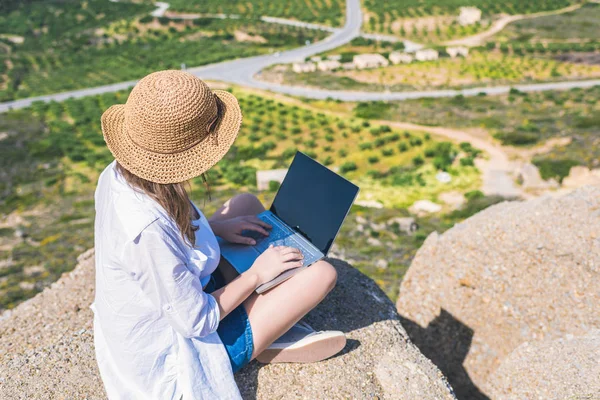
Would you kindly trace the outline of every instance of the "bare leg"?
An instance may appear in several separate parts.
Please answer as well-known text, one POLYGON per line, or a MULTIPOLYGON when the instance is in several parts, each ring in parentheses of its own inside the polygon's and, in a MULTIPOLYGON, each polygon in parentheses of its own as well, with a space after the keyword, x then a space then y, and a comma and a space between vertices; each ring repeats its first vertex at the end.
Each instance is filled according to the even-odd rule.
MULTIPOLYGON (((319 261, 276 287, 260 295, 254 293, 243 302, 244 306, 248 314, 254 338, 254 349, 252 358, 256 357, 311 310, 322 301, 335 285, 337 277, 335 269, 325 261, 319 261)), ((247 193, 236 196, 225 203, 210 219, 226 219, 246 215, 257 214, 264 211, 264 207, 256 197, 247 193)), ((228 282, 237 275, 234 269, 227 263, 222 262, 219 267, 228 282)))
POLYGON ((263 351, 324 299, 327 294, 334 288, 337 276, 336 270, 328 263, 324 261, 319 261, 295 275, 288 280, 261 295, 253 294, 243 303, 248 314, 253 334, 254 344, 253 359, 263 351))

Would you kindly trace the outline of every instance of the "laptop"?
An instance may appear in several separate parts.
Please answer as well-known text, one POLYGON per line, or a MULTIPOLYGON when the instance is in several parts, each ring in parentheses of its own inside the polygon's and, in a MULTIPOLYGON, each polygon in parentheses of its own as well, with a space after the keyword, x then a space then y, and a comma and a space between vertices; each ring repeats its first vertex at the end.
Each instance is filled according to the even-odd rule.
POLYGON ((254 231, 243 231, 242 235, 256 239, 256 245, 232 244, 219 237, 218 238, 222 256, 241 274, 250 268, 258 256, 268 248, 270 244, 298 248, 304 255, 303 266, 286 271, 274 279, 259 286, 255 291, 260 294, 290 278, 296 273, 325 257, 330 249, 359 191, 358 187, 305 154, 298 151, 295 156, 270 208, 256 216, 272 226, 268 237, 254 231))

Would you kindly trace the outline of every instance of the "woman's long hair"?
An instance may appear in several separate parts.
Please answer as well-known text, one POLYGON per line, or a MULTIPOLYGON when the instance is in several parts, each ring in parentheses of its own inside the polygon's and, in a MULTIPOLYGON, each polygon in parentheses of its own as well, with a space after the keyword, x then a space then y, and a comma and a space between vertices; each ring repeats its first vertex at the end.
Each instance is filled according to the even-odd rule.
MULTIPOLYGON (((149 181, 137 176, 126 169, 117 162, 116 164, 117 170, 124 178, 130 186, 143 192, 153 199, 165 209, 170 217, 174 220, 180 231, 183 239, 193 246, 195 242, 195 232, 199 226, 194 226, 192 222, 195 212, 184 183, 162 184, 149 181)), ((210 199, 210 191, 205 174, 200 175, 205 183, 210 199)))

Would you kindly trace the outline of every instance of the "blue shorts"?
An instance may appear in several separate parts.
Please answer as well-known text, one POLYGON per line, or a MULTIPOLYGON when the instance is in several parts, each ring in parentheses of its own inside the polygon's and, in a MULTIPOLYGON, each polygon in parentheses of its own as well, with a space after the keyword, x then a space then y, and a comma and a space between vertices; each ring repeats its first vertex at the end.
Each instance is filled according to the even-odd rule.
MULTIPOLYGON (((244 306, 241 304, 220 321, 217 332, 226 349, 234 373, 250 362, 253 351, 253 337, 249 319, 244 306)), ((225 280, 218 269, 211 274, 209 281, 204 289, 206 293, 212 293, 213 291, 225 286, 225 280)))

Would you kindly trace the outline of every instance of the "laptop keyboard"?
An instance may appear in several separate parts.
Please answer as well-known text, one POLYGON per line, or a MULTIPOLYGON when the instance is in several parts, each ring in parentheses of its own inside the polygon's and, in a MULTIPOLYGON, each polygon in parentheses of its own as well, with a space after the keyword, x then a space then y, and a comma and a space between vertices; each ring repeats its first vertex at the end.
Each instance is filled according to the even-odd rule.
POLYGON ((304 266, 309 265, 320 258, 320 255, 318 254, 312 249, 308 247, 295 237, 295 232, 291 230, 281 223, 268 212, 257 217, 272 226, 268 236, 266 237, 259 233, 254 231, 244 231, 242 235, 254 238, 256 241, 255 249, 261 254, 272 244, 275 246, 286 246, 296 248, 301 251, 304 256, 304 266))

